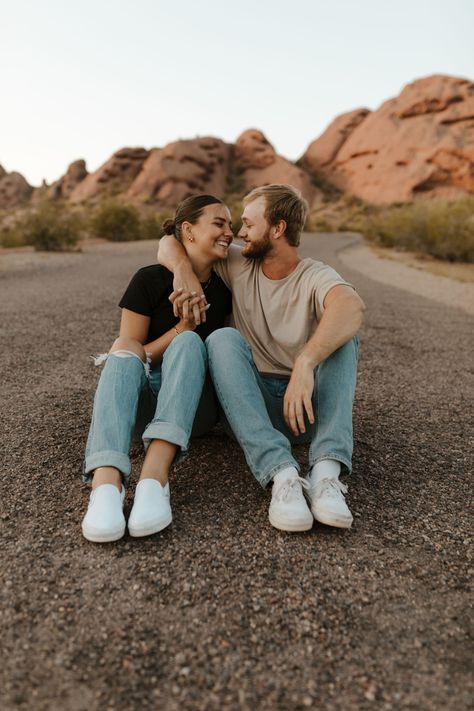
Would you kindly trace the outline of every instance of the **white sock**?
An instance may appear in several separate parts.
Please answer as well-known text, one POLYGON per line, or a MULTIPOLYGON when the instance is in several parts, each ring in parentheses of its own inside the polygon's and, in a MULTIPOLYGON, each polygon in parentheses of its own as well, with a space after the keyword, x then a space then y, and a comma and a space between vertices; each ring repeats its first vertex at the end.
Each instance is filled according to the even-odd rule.
POLYGON ((313 465, 310 476, 311 481, 316 484, 325 478, 331 478, 338 479, 341 471, 341 466, 340 462, 334 459, 326 459, 320 461, 313 465))
POLYGON ((291 466, 281 470, 274 476, 273 480, 274 484, 279 484, 290 479, 295 478, 299 476, 298 472, 295 467, 291 466))

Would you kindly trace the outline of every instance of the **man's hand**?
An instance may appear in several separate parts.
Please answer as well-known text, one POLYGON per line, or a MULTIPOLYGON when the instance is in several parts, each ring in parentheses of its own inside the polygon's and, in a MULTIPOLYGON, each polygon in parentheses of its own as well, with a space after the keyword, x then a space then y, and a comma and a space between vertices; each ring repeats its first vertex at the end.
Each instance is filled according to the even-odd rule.
MULTIPOLYGON (((173 292, 168 299, 173 303, 173 312, 176 317, 183 317, 183 313, 179 311, 181 304, 174 295, 178 292, 182 294, 187 293, 189 298, 199 297, 199 299, 193 303, 192 308, 194 319, 196 325, 206 322, 207 301, 200 283, 194 272, 191 268, 185 266, 176 269, 173 281, 173 292)), ((185 299, 182 303, 186 303, 185 299)))
POLYGON ((314 369, 311 360, 301 354, 296 360, 288 386, 284 398, 284 417, 287 424, 295 436, 306 432, 304 417, 304 412, 306 411, 310 424, 314 424, 315 419, 312 404, 312 399, 314 387, 314 369))

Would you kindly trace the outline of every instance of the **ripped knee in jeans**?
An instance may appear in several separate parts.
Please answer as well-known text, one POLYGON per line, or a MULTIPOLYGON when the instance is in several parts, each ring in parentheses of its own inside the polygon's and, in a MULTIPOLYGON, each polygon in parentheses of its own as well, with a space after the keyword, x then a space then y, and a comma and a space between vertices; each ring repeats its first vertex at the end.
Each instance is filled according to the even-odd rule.
POLYGON ((138 354, 132 351, 121 349, 107 353, 103 353, 96 356, 91 356, 94 362, 94 366, 100 366, 107 360, 110 355, 115 356, 121 358, 134 357, 138 359, 142 364, 144 368, 147 378, 151 377, 150 376, 151 364, 151 353, 146 352, 146 362, 144 362, 138 354))

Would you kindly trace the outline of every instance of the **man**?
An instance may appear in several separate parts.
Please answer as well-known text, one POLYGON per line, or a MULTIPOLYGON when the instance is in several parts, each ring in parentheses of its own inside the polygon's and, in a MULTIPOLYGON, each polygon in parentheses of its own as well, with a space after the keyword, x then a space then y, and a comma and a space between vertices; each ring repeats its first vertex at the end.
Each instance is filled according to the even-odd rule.
MULTIPOLYGON (((206 341, 210 371, 221 406, 253 474, 264 488, 273 481, 269 518, 272 525, 284 531, 304 531, 312 527, 314 517, 323 524, 349 529, 353 519, 344 497, 347 489, 339 480, 340 473, 351 471, 352 443, 352 408, 356 379, 358 342, 357 336, 365 306, 353 288, 332 269, 320 262, 298 257, 298 246, 307 215, 307 203, 296 189, 287 185, 269 185, 253 190, 244 200, 243 225, 238 235, 244 242, 244 248, 231 245, 227 259, 217 263, 216 271, 232 291, 234 328, 216 330, 206 341), (309 443, 309 473, 305 478, 299 477, 299 466, 291 452, 291 443, 309 443)), ((176 303, 182 304, 195 293, 202 293, 202 288, 192 273, 182 246, 172 237, 162 237, 159 250, 159 261, 175 273, 176 303)))

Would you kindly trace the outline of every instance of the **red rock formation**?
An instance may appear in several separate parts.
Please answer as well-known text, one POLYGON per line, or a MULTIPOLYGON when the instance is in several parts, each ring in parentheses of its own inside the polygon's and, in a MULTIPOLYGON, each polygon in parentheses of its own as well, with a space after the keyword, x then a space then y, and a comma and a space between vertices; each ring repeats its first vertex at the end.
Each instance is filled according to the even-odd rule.
POLYGON ((107 196, 117 195, 125 192, 140 171, 143 164, 149 155, 149 151, 143 148, 124 148, 114 153, 109 160, 96 171, 88 175, 75 186, 69 196, 72 202, 76 203, 107 196))
POLYGON ((320 137, 311 143, 301 160, 302 165, 306 166, 310 169, 320 171, 333 162, 344 143, 349 137, 356 127, 359 126, 370 112, 367 108, 362 108, 340 115, 334 120, 320 137))
POLYGON ((87 177, 88 173, 86 168, 86 164, 84 160, 77 160, 70 164, 65 174, 57 181, 50 186, 47 191, 47 196, 52 199, 67 198, 71 195, 75 188, 87 177))
POLYGON ((320 172, 339 188, 374 203, 389 203, 410 201, 419 197, 452 197, 463 192, 474 192, 474 84, 466 79, 437 75, 418 80, 406 86, 399 96, 384 103, 378 110, 371 113, 362 110, 341 116, 333 122, 322 136, 310 145, 300 162, 303 167, 320 172))
POLYGON ((186 197, 196 193, 210 193, 222 198, 225 193, 231 150, 230 146, 219 139, 208 137, 184 140, 169 144, 162 149, 156 149, 151 151, 141 170, 127 191, 127 198, 139 202, 152 201, 174 206, 186 197))
POLYGON ((7 173, 4 168, 0 165, 0 208, 11 208, 16 207, 26 202, 31 195, 33 189, 26 180, 20 173, 16 172, 7 173))
POLYGON ((299 189, 312 208, 322 200, 322 194, 312 183, 309 175, 303 170, 276 153, 272 146, 261 131, 254 129, 249 129, 240 135, 235 144, 235 168, 242 173, 246 192, 258 186, 274 183, 284 183, 289 184, 299 189))

